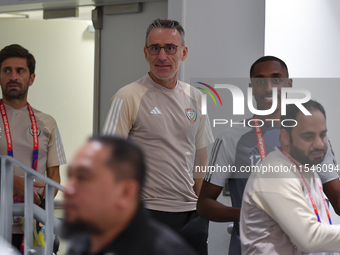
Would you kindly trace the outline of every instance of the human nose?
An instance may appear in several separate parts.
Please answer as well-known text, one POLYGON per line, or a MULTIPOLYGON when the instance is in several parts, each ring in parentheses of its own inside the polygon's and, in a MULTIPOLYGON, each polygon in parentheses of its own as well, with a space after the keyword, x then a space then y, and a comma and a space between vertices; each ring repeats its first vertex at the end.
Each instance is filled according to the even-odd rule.
POLYGON ((158 55, 158 59, 164 61, 162 60, 166 60, 167 56, 167 55, 164 48, 161 48, 159 54, 158 55))
POLYGON ((271 79, 266 78, 265 81, 265 87, 266 91, 271 93, 273 90, 274 85, 271 80, 271 79))
POLYGON ((18 81, 19 74, 17 72, 13 71, 11 72, 9 72, 8 75, 9 80, 14 81, 18 81))
POLYGON ((65 196, 70 196, 74 194, 75 194, 76 189, 75 188, 75 184, 73 180, 71 179, 69 179, 66 184, 65 189, 64 187, 64 192, 65 196))
POLYGON ((325 147, 325 142, 326 144, 325 139, 325 138, 319 136, 318 135, 314 141, 314 147, 317 149, 324 149, 325 147))

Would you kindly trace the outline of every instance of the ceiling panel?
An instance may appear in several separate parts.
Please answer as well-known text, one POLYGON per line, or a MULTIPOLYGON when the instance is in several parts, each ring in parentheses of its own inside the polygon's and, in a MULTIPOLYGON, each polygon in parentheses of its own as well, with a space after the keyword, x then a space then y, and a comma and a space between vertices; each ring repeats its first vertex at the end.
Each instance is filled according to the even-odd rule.
POLYGON ((153 2, 166 1, 164 0, 138 0, 140 1, 134 0, 71 0, 67 1, 63 0, 0 0, 0 13, 12 12, 23 11, 35 10, 52 9, 59 9, 75 7, 80 6, 89 6, 102 5, 123 4, 141 2, 153 2))

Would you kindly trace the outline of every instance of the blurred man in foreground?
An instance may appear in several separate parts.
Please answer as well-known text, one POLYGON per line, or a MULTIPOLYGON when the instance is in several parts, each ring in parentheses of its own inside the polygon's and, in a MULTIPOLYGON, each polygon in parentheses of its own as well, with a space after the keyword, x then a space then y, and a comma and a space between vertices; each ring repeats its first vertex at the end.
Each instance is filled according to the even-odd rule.
POLYGON ((151 219, 141 203, 141 191, 145 177, 145 168, 144 157, 141 150, 134 143, 115 137, 97 137, 89 140, 77 153, 69 165, 68 170, 68 180, 65 190, 64 206, 65 210, 65 217, 63 227, 63 236, 70 239, 70 244, 67 255, 107 254, 124 255, 146 254, 150 255, 155 254, 170 255, 177 254, 190 255, 195 254, 175 233, 151 219))

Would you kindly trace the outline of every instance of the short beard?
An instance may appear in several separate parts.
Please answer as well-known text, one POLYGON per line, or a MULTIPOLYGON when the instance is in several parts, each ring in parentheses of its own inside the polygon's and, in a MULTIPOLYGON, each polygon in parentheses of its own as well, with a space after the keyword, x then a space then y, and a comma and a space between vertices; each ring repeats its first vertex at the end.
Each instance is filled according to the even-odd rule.
POLYGON ((154 73, 152 74, 158 79, 164 81, 168 81, 172 79, 175 75, 177 73, 173 73, 171 76, 167 77, 160 77, 154 73))
POLYGON ((150 68, 150 73, 151 71, 153 75, 158 79, 164 81, 168 81, 172 79, 176 74, 178 74, 180 67, 180 65, 179 65, 176 71, 168 77, 160 77, 153 72, 152 71, 150 68))
MULTIPOLYGON (((25 97, 27 94, 28 89, 24 91, 20 90, 20 91, 15 90, 9 91, 5 90, 2 91, 3 97, 7 99, 8 100, 21 99, 25 98, 25 97)), ((9 81, 6 85, 6 90, 10 84, 15 84, 19 85, 22 90, 22 84, 16 81, 9 81)))
POLYGON ((83 234, 84 232, 90 234, 96 234, 101 233, 101 230, 95 226, 92 225, 82 220, 78 220, 73 223, 68 222, 65 218, 62 222, 61 228, 60 231, 60 236, 65 239, 67 239, 71 238, 80 234, 83 234))
POLYGON ((3 92, 4 99, 5 97, 7 100, 11 100, 18 99, 20 100, 24 98, 26 94, 27 93, 21 93, 16 91, 6 92, 6 93, 3 92))
POLYGON ((325 154, 325 150, 321 149, 316 149, 307 153, 309 154, 306 157, 304 151, 293 145, 293 141, 291 141, 290 146, 290 153, 293 158, 303 165, 307 165, 310 167, 314 165, 320 164, 324 160, 325 154), (317 151, 322 151, 323 153, 323 157, 315 158, 313 161, 309 159, 309 157, 310 153, 315 152, 317 151))
POLYGON ((85 225, 80 222, 74 223, 69 223, 65 221, 65 218, 62 223, 61 229, 57 232, 60 237, 66 240, 71 244, 68 248, 68 253, 73 254, 87 254, 91 246, 91 237, 89 232, 85 226, 85 225))

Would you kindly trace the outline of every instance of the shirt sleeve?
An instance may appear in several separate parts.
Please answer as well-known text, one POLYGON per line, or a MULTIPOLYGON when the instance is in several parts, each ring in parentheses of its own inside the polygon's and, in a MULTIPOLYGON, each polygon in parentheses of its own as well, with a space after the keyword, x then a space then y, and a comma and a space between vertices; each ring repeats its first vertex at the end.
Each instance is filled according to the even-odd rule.
POLYGON ((63 145, 60 133, 57 125, 54 119, 53 120, 53 125, 52 129, 50 133, 50 138, 47 150, 47 167, 57 166, 62 165, 67 163, 63 145))
POLYGON ((339 178, 339 171, 336 159, 329 139, 327 139, 328 145, 326 154, 324 159, 322 163, 321 164, 320 168, 316 167, 317 171, 318 174, 321 180, 322 184, 324 184, 331 181, 339 178))
POLYGON ((196 135, 195 143, 196 149, 197 150, 207 147, 210 144, 214 142, 214 138, 212 132, 210 123, 208 115, 201 115, 201 120, 200 125, 198 131, 196 135))
POLYGON ((103 135, 111 135, 111 136, 115 135, 120 136, 124 138, 127 138, 135 120, 137 115, 138 106, 140 101, 141 96, 133 94, 131 93, 135 91, 133 86, 129 85, 119 90, 112 98, 108 114, 102 131, 103 135))
POLYGON ((233 164, 233 155, 236 150, 231 148, 227 149, 228 143, 228 138, 224 136, 225 132, 224 132, 216 139, 211 152, 208 169, 204 178, 204 180, 208 182, 218 186, 223 187, 232 174, 230 168, 233 164))
MULTIPOLYGON (((289 237, 292 242, 301 250, 308 253, 312 252, 327 251, 340 252, 340 248, 339 244, 340 240, 340 226, 329 225, 319 223, 314 212, 308 205, 304 197, 304 193, 302 189, 300 180, 297 178, 271 178, 271 182, 270 186, 274 189, 253 193, 252 198, 259 207, 263 210, 275 221, 279 224, 282 229, 289 237)), ((262 185, 260 177, 257 181, 258 188, 262 185)))

